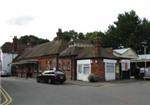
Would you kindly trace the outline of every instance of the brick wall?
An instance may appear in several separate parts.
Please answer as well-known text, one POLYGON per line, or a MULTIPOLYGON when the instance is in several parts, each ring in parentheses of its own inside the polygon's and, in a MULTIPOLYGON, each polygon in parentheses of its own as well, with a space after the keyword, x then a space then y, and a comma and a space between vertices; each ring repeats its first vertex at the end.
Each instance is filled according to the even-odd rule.
MULTIPOLYGON (((71 58, 67 57, 65 58, 59 58, 59 62, 58 60, 59 64, 59 68, 63 70, 64 70, 65 74, 66 74, 66 78, 69 80, 73 78, 73 72, 72 72, 74 67, 70 67, 72 66, 71 58)), ((55 67, 56 67, 56 58, 54 57, 49 57, 51 56, 47 57, 42 57, 38 58, 39 62, 39 65, 40 69, 42 72, 47 69, 51 69, 55 67)))
POLYGON ((99 75, 100 79, 104 80, 105 76, 105 71, 104 64, 102 60, 103 59, 94 59, 93 61, 92 59, 91 68, 91 72, 94 74, 99 75))
POLYGON ((63 71, 64 69, 65 75, 66 73, 66 77, 69 81, 70 80, 72 79, 72 75, 71 72, 72 74, 72 69, 71 64, 72 66, 71 62, 72 63, 70 58, 60 58, 59 61, 59 69, 60 67, 63 71))
POLYGON ((45 56, 46 57, 42 57, 38 58, 39 62, 39 67, 40 71, 42 71, 43 73, 44 70, 51 69, 55 67, 56 67, 56 63, 55 65, 56 61, 55 57, 45 56))

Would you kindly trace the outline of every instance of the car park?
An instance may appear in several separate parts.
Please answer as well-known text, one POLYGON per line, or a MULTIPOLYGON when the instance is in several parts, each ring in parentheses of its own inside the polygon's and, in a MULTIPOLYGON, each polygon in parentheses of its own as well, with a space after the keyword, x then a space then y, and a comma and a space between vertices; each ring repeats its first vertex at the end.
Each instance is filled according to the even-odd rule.
POLYGON ((55 70, 51 69, 53 70, 46 70, 40 74, 36 77, 37 82, 49 83, 50 84, 55 83, 59 83, 63 84, 66 80, 66 78, 65 73, 61 70, 55 70))

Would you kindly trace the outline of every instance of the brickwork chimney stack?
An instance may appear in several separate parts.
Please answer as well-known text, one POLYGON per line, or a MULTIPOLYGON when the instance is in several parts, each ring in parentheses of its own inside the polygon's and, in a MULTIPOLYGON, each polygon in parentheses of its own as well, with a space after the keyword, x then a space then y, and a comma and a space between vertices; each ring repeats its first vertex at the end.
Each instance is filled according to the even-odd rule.
POLYGON ((18 41, 17 36, 14 36, 13 41, 13 52, 19 51, 18 50, 18 41))
POLYGON ((57 35, 57 39, 56 37, 57 40, 61 40, 63 36, 63 33, 61 29, 58 29, 58 32, 56 33, 57 35))
POLYGON ((99 34, 97 31, 96 36, 95 49, 95 53, 96 57, 99 57, 101 54, 101 45, 100 32, 99 34))

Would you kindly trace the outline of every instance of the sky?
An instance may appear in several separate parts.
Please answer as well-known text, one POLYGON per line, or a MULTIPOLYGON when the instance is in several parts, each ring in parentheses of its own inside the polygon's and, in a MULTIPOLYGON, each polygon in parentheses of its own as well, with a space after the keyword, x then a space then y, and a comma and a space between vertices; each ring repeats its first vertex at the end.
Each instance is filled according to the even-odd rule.
POLYGON ((0 0, 0 46, 4 44, 6 42, 12 42, 12 38, 16 35, 19 39, 21 36, 28 35, 34 35, 40 38, 51 40, 56 36, 56 31, 57 33, 59 27, 60 28, 64 31, 74 30, 77 32, 82 32, 84 33, 96 31, 100 31, 104 32, 107 31, 109 25, 113 24, 117 19, 118 14, 131 11, 133 9, 136 13, 141 19, 145 17, 149 20, 150 20, 150 0, 0 0))

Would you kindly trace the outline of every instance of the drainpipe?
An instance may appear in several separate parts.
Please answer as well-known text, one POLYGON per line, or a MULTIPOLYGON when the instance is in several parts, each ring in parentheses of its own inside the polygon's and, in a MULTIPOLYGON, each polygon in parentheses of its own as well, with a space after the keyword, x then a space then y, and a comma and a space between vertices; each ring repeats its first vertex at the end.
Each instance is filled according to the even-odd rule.
POLYGON ((56 70, 60 69, 59 68, 59 54, 56 54, 56 70))
POLYGON ((39 69, 39 64, 38 60, 35 64, 36 68, 37 71, 35 72, 37 72, 36 75, 37 76, 38 76, 40 68, 39 69))

